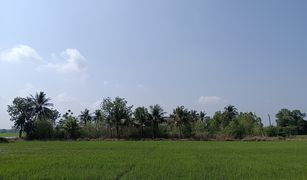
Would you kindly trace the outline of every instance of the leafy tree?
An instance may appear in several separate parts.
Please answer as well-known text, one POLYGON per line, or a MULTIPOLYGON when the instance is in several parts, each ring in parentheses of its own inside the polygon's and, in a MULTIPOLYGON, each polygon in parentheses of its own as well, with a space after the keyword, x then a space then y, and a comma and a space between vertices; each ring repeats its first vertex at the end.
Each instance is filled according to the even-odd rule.
POLYGON ((223 113, 220 111, 216 111, 212 119, 209 120, 207 124, 207 128, 210 134, 212 135, 216 135, 217 133, 222 131, 223 129, 222 122, 223 124, 224 118, 223 113))
POLYGON ((291 111, 288 109, 282 109, 276 114, 276 118, 277 126, 279 129, 280 135, 285 136, 290 135, 303 134, 307 133, 307 123, 304 119, 306 116, 306 114, 301 112, 300 110, 295 110, 291 111))
POLYGON ((113 101, 111 98, 107 98, 103 100, 102 105, 102 110, 106 117, 107 121, 110 125, 111 126, 115 127, 116 131, 117 138, 120 138, 120 127, 129 124, 132 113, 132 110, 131 110, 133 106, 129 106, 128 107, 127 102, 124 98, 116 97, 113 101))
POLYGON ((14 127, 19 130, 19 137, 21 137, 27 122, 31 120, 32 116, 32 108, 31 101, 27 98, 16 97, 13 101, 13 103, 12 105, 8 105, 8 112, 11 117, 10 120, 13 121, 14 121, 14 127))
POLYGON ((75 139, 79 137, 80 135, 80 127, 78 121, 78 119, 73 115, 74 113, 70 110, 68 110, 62 117, 59 122, 57 126, 56 125, 57 136, 61 138, 65 138, 64 137, 71 139, 75 139))
POLYGON ((262 135, 262 126, 260 117, 259 117, 254 114, 250 112, 248 113, 241 113, 232 121, 229 124, 226 128, 226 133, 227 131, 228 135, 232 136, 236 138, 242 138, 248 136, 262 135))
POLYGON ((161 123, 164 119, 163 117, 165 113, 163 109, 160 105, 156 104, 154 105, 153 105, 149 107, 150 111, 150 115, 152 130, 152 137, 153 139, 156 138, 159 131, 159 123, 161 123))
POLYGON ((75 139, 79 137, 80 131, 79 133, 80 128, 78 123, 78 119, 75 117, 71 115, 66 115, 68 116, 65 116, 64 126, 63 126, 68 135, 68 139, 69 138, 75 139))
POLYGON ((265 135, 271 137, 278 136, 278 130, 276 126, 274 126, 270 125, 270 126, 264 128, 265 135))
MULTIPOLYGON (((30 94, 30 97, 22 98, 18 97, 14 99, 13 104, 14 105, 8 106, 8 112, 11 117, 11 120, 14 121, 15 127, 19 129, 19 136, 21 136, 22 132, 26 132, 28 138, 40 138, 38 128, 43 128, 42 121, 48 121, 48 123, 45 123, 46 126, 50 124, 53 125, 55 121, 59 116, 58 110, 49 108, 53 106, 50 102, 49 104, 50 98, 46 98, 46 94, 43 92, 39 92, 34 96, 30 94), (39 120, 41 122, 35 122, 39 120)), ((45 135, 42 136, 46 137, 45 135)))
POLYGON ((85 111, 81 111, 81 113, 79 117, 81 122, 82 123, 84 124, 82 125, 86 125, 86 124, 91 122, 92 118, 90 114, 90 111, 87 109, 83 110, 85 111))
POLYGON ((31 135, 30 133, 28 136, 28 138, 35 139, 51 139, 53 134, 53 126, 52 121, 51 123, 49 119, 41 118, 40 119, 36 119, 34 123, 35 131, 34 130, 31 135))
POLYGON ((134 112, 133 114, 135 119, 135 122, 140 128, 141 137, 143 138, 143 130, 146 125, 146 123, 148 123, 150 116, 150 115, 147 108, 143 107, 137 107, 134 112))
POLYGON ((50 119, 50 121, 54 127, 55 123, 56 125, 56 120, 61 117, 61 114, 55 109, 51 109, 51 113, 49 117, 50 119))

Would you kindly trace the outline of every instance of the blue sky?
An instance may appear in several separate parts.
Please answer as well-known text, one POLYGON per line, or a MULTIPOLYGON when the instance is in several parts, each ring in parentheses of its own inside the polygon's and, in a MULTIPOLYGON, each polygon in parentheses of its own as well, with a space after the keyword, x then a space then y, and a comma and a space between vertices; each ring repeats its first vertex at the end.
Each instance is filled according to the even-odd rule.
POLYGON ((146 1, 142 0, 76 1, 61 0, 47 1, 27 1, 5 0, 0 3, 0 128, 8 128, 12 125, 6 112, 7 106, 17 96, 27 96, 41 90, 45 91, 60 112, 71 109, 77 114, 86 107, 92 110, 98 107, 102 98, 120 96, 126 98, 130 104, 137 106, 148 106, 159 102, 169 114, 177 105, 184 105, 189 108, 207 111, 209 115, 229 104, 233 104, 241 111, 252 111, 262 117, 265 124, 267 124, 267 114, 274 116, 279 109, 285 107, 292 109, 297 108, 307 112, 306 94, 307 90, 307 71, 307 1, 303 0, 290 1, 286 0, 198 0, 164 0, 146 1))

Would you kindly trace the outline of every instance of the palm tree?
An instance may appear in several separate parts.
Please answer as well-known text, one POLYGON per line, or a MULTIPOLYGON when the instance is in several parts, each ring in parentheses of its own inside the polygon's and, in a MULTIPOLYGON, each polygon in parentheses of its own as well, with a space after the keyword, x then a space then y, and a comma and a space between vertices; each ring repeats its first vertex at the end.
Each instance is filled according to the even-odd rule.
POLYGON ((100 120, 101 122, 101 120, 103 116, 102 111, 98 109, 99 110, 95 110, 94 114, 94 118, 93 116, 96 126, 100 120))
POLYGON ((204 111, 200 111, 199 116, 199 120, 202 122, 204 122, 206 118, 207 113, 204 111))
POLYGON ((138 125, 140 126, 141 134, 142 139, 143 137, 143 129, 146 123, 149 119, 149 114, 147 108, 143 107, 139 107, 137 108, 136 108, 133 114, 137 124, 138 125))
POLYGON ((233 121, 238 114, 237 108, 236 107, 232 105, 229 105, 224 108, 223 117, 224 117, 223 119, 223 123, 222 123, 224 128, 229 125, 230 122, 233 121))
POLYGON ((152 123, 152 137, 153 139, 156 138, 157 134, 159 131, 159 122, 160 124, 163 120, 163 116, 165 113, 163 109, 160 105, 156 104, 157 105, 150 106, 150 116, 152 123))
POLYGON ((171 117, 173 121, 173 124, 179 129, 180 137, 181 139, 183 136, 183 127, 189 125, 191 121, 196 121, 197 117, 197 112, 192 110, 193 111, 188 111, 184 106, 180 106, 173 110, 173 115, 172 113, 171 117))
POLYGON ((54 115, 52 115, 52 110, 49 108, 54 106, 53 105, 50 101, 51 99, 46 97, 46 94, 42 91, 38 93, 37 92, 35 96, 31 95, 30 96, 29 101, 31 102, 33 111, 32 112, 35 119, 46 118, 50 118, 54 115))
POLYGON ((238 112, 236 107, 232 105, 229 105, 224 108, 224 112, 228 117, 229 119, 233 119, 237 114, 238 116, 238 112))
POLYGON ((87 109, 83 110, 85 111, 81 111, 81 114, 79 116, 80 119, 83 124, 85 125, 89 122, 91 122, 92 118, 90 114, 90 111, 87 109))

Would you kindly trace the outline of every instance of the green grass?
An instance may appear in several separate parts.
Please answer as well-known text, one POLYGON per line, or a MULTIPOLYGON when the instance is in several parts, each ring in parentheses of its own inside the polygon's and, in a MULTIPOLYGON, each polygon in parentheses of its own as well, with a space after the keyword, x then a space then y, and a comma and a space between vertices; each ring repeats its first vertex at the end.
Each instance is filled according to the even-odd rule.
POLYGON ((6 143, 0 144, 0 179, 116 179, 307 179, 307 141, 301 141, 253 142, 213 142, 179 141, 80 141, 76 142, 62 141, 52 141, 42 142, 36 141, 28 142, 24 142, 6 143))
POLYGON ((17 137, 20 135, 17 133, 0 133, 0 137, 17 137))

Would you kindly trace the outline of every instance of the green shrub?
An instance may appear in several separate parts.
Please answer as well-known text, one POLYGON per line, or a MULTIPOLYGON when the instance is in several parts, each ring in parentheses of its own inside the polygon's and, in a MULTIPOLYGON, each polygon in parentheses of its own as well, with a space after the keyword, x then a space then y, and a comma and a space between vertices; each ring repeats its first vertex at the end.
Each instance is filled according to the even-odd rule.
POLYGON ((8 143, 10 141, 8 139, 4 137, 0 137, 0 143, 8 143))
POLYGON ((273 126, 267 126, 269 127, 265 127, 264 130, 266 136, 273 137, 278 136, 278 131, 277 127, 273 126))

